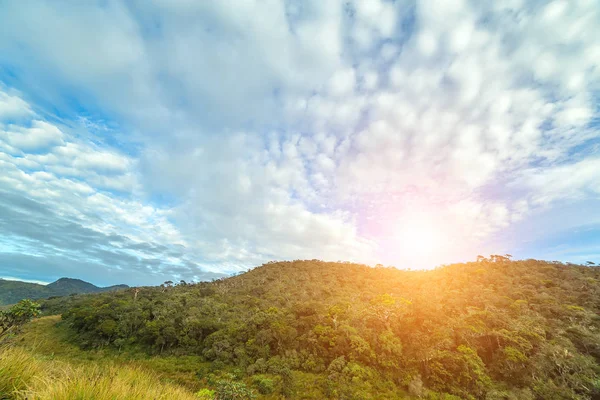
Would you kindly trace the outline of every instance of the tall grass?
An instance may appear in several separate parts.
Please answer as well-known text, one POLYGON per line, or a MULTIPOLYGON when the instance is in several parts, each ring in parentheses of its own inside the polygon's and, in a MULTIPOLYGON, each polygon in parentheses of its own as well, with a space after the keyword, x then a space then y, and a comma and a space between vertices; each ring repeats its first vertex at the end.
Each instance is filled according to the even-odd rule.
POLYGON ((191 392, 196 392, 203 387, 196 376, 196 372, 209 363, 203 362, 199 356, 149 356, 145 353, 133 350, 121 352, 108 348, 97 350, 84 350, 71 343, 71 333, 66 326, 60 325, 60 316, 50 316, 37 319, 25 325, 12 342, 15 346, 26 350, 38 359, 62 361, 72 366, 87 366, 93 364, 104 370, 110 366, 125 366, 150 372, 158 376, 161 381, 165 381, 186 387, 191 392))
POLYGON ((192 393, 178 386, 168 383, 162 383, 154 373, 136 367, 113 365, 84 365, 76 366, 60 361, 38 359, 24 348, 0 348, 0 399, 17 400, 123 400, 162 399, 166 400, 179 399, 198 399, 192 393))
POLYGON ((32 357, 25 351, 18 349, 4 347, 0 347, 0 399, 11 399, 16 397, 11 397, 13 393, 26 390, 35 379, 43 374, 37 363, 33 362, 32 357))

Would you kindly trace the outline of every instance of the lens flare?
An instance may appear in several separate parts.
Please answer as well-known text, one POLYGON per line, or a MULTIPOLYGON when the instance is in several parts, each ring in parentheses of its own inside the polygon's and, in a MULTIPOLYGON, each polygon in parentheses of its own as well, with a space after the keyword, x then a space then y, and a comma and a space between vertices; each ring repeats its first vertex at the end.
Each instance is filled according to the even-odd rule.
POLYGON ((438 222, 434 220, 426 214, 415 214, 398 221, 394 238, 398 245, 398 249, 402 254, 406 261, 410 262, 412 266, 418 268, 425 264, 429 264, 437 258, 436 254, 447 250, 447 239, 444 227, 438 222))

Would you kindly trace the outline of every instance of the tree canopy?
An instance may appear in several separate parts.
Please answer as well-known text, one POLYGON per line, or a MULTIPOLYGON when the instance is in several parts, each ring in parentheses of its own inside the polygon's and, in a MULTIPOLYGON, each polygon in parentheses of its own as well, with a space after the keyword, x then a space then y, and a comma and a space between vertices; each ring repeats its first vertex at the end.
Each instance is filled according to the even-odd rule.
POLYGON ((600 397, 600 272, 597 268, 534 260, 510 261, 510 255, 494 256, 471 263, 449 265, 428 271, 410 271, 345 263, 329 263, 316 260, 269 263, 237 276, 208 283, 174 285, 167 290, 152 287, 72 298, 62 316, 81 346, 91 348, 109 346, 117 348, 138 347, 150 353, 196 354, 212 362, 210 370, 199 370, 198 377, 214 390, 243 390, 231 382, 241 379, 252 380, 255 391, 278 393, 291 398, 327 398, 350 399, 402 398, 403 394, 434 399, 591 399, 600 397), (304 387, 296 381, 303 374, 313 375, 312 385, 304 387))

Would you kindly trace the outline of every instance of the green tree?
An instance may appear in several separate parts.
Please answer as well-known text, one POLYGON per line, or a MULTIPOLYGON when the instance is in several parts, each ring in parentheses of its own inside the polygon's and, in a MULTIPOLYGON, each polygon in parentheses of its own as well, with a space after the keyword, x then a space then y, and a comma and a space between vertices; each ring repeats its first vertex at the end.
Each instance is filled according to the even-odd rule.
POLYGON ((0 338, 15 330, 20 326, 28 322, 32 319, 40 314, 40 304, 29 299, 25 299, 11 307, 8 311, 0 312, 0 338))

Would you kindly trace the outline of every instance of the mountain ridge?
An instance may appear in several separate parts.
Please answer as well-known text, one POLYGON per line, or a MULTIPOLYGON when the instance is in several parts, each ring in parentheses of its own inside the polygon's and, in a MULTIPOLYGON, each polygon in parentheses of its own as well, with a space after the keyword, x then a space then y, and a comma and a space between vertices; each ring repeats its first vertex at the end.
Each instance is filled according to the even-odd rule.
POLYGON ((51 283, 44 285, 37 283, 0 279, 0 305, 13 304, 25 298, 36 300, 44 299, 57 296, 65 296, 73 294, 80 294, 97 293, 125 289, 129 287, 128 285, 116 285, 105 287, 100 287, 80 279, 62 277, 51 283))

